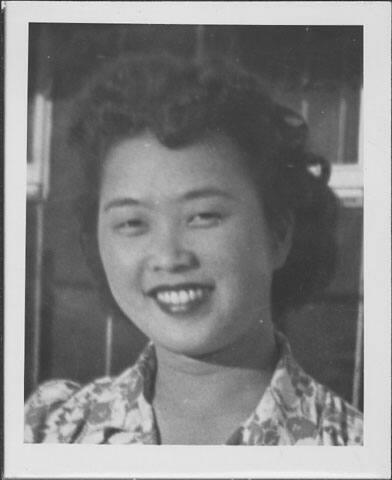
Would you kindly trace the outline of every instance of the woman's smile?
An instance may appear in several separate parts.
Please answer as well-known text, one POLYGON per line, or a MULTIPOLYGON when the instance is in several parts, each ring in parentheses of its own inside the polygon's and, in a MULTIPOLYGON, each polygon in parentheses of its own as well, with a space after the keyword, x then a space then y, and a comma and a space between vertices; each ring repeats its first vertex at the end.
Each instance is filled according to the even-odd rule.
POLYGON ((153 136, 146 135, 117 143, 109 152, 103 169, 98 228, 98 236, 101 258, 113 296, 128 318, 158 345, 173 351, 191 355, 205 354, 231 344, 253 328, 262 318, 265 324, 269 322, 271 279, 277 265, 278 251, 264 217, 262 204, 244 164, 244 156, 231 140, 222 136, 207 138, 203 142, 179 149, 170 149, 162 145, 153 136))
POLYGON ((213 286, 199 283, 181 283, 183 284, 169 285, 163 285, 155 287, 148 292, 148 295, 155 301, 158 306, 164 313, 177 316, 186 315, 197 313, 200 309, 208 303, 211 297, 213 290, 213 286))

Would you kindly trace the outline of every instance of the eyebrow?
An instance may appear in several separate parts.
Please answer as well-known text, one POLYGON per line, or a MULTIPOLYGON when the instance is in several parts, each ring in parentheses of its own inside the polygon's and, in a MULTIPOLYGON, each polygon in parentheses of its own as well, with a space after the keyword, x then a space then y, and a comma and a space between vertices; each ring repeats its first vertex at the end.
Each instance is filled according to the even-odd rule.
MULTIPOLYGON (((188 191, 180 195, 177 200, 181 200, 190 201, 199 199, 203 198, 216 197, 222 197, 230 200, 234 200, 234 196, 231 194, 225 191, 215 187, 207 187, 209 188, 197 189, 188 191)), ((119 197, 121 198, 116 198, 108 202, 104 207, 104 212, 116 207, 135 206, 148 206, 151 202, 140 200, 138 200, 131 197, 119 197)))
POLYGON ((209 187, 207 188, 191 190, 187 192, 180 196, 180 198, 187 201, 201 198, 216 197, 223 197, 227 199, 234 199, 234 196, 228 192, 220 189, 216 187, 209 187))

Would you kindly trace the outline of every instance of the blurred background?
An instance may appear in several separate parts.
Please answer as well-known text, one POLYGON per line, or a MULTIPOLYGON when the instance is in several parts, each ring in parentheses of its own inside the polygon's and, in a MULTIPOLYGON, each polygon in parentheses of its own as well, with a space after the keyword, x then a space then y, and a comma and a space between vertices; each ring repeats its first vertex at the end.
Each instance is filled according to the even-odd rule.
POLYGON ((334 165, 330 184, 342 202, 338 230, 339 262, 334 281, 322 296, 285 319, 280 327, 289 338, 295 355, 308 373, 363 410, 363 347, 362 222, 363 206, 361 128, 362 57, 363 30, 361 26, 253 26, 53 24, 29 24, 29 46, 27 188, 25 369, 25 395, 29 395, 39 382, 51 378, 69 378, 84 383, 98 376, 118 373, 133 362, 144 345, 145 337, 124 318, 107 317, 100 302, 79 245, 78 228, 73 206, 81 187, 81 171, 77 155, 66 142, 73 99, 87 77, 106 60, 123 52, 171 52, 182 56, 202 59, 211 55, 222 54, 258 73, 275 99, 301 113, 309 123, 311 148, 328 159, 334 165))

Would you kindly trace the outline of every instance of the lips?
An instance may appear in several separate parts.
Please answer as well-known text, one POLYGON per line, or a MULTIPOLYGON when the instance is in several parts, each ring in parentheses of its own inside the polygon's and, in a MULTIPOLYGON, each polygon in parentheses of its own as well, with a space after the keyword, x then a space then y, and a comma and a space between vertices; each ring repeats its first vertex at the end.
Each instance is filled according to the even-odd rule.
POLYGON ((185 283, 187 284, 169 285, 162 285, 149 290, 148 295, 153 298, 161 310, 169 314, 182 314, 193 313, 209 300, 213 288, 212 285, 192 283, 185 283))

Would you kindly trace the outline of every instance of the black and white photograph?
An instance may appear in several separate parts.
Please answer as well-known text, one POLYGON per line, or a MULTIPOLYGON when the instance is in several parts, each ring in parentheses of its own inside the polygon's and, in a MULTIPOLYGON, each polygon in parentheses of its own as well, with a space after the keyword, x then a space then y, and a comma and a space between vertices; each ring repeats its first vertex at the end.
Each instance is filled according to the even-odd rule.
MULTIPOLYGON (((11 196, 18 193, 23 239, 6 235, 6 280, 20 288, 6 292, 5 353, 5 400, 20 426, 12 444, 26 453, 22 474, 99 477, 138 476, 183 478, 185 474, 260 478, 273 475, 289 478, 335 474, 351 477, 387 471, 388 432, 390 405, 386 373, 390 367, 390 314, 388 310, 388 254, 390 211, 386 181, 390 164, 390 129, 376 122, 388 116, 388 73, 389 61, 380 62, 380 75, 367 81, 367 42, 378 23, 386 43, 391 32, 380 14, 391 10, 381 1, 367 25, 358 1, 358 20, 344 21, 327 4, 323 23, 316 14, 317 2, 307 2, 315 14, 288 23, 288 2, 272 2, 274 21, 252 20, 269 2, 247 2, 248 16, 237 20, 238 2, 220 2, 225 15, 220 16, 217 2, 205 2, 211 13, 187 21, 198 2, 178 2, 178 8, 161 1, 161 17, 144 2, 108 2, 56 2, 44 12, 44 2, 33 2, 23 17, 15 2, 10 2, 8 45, 19 27, 24 39, 8 69, 16 73, 18 53, 26 71, 14 90, 6 73, 6 228, 12 217, 11 196), (25 155, 16 162, 26 173, 17 180, 24 190, 11 183, 14 141, 25 155), (16 354, 18 387, 6 391, 16 354), (20 107, 9 113, 15 89, 23 93, 20 107), (18 330, 18 347, 9 347, 12 329, 18 330), (368 108, 373 95, 382 107, 368 108), (11 255, 19 255, 19 264, 7 262, 11 255), (18 141, 15 127, 25 130, 18 141), (17 318, 9 319, 12 304, 17 318), (373 385, 381 385, 378 399, 373 385), (65 3, 76 11, 65 13, 65 3), (171 465, 160 471, 164 459, 171 465)), ((6 414, 5 434, 12 427, 6 414)))

